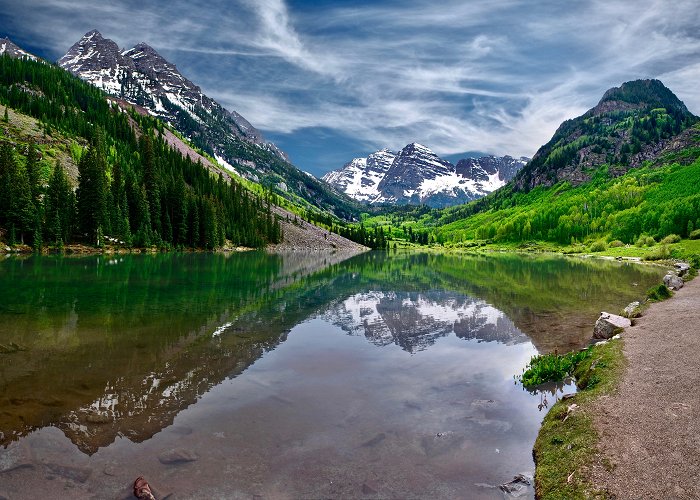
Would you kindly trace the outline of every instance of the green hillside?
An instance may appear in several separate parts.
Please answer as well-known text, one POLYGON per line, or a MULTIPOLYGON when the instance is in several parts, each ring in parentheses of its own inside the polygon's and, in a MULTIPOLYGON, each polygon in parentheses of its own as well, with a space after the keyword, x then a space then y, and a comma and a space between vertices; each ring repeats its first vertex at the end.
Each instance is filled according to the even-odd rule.
POLYGON ((228 183, 166 145, 157 132, 163 130, 163 124, 150 117, 124 112, 109 104, 102 92, 54 66, 45 63, 2 56, 0 60, 0 105, 5 107, 0 132, 0 229, 6 242, 22 242, 37 247, 47 243, 59 245, 72 242, 105 244, 105 240, 139 246, 214 248, 228 240, 236 245, 258 247, 281 239, 280 223, 271 213, 271 197, 253 196, 237 182, 228 183))

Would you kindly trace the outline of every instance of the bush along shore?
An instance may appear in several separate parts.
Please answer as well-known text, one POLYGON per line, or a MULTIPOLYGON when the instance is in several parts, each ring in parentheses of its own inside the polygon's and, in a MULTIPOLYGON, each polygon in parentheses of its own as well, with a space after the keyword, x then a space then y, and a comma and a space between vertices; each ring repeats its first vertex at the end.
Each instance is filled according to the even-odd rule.
POLYGON ((626 360, 623 352, 625 327, 642 314, 650 302, 665 300, 673 296, 673 291, 682 287, 684 282, 694 278, 698 273, 696 269, 684 263, 677 263, 675 272, 670 272, 664 278, 664 282, 648 290, 646 303, 632 303, 619 315, 602 313, 594 328, 593 339, 596 343, 580 351, 560 355, 556 353, 536 356, 532 358, 526 370, 515 379, 528 388, 534 388, 543 383, 574 378, 578 391, 574 394, 564 395, 550 410, 544 419, 533 449, 533 456, 536 464, 535 481, 535 494, 538 499, 606 498, 606 492, 597 490, 591 479, 591 471, 594 466, 612 470, 614 466, 598 453, 599 437, 595 429, 591 409, 592 403, 599 398, 616 390, 625 370, 626 360))

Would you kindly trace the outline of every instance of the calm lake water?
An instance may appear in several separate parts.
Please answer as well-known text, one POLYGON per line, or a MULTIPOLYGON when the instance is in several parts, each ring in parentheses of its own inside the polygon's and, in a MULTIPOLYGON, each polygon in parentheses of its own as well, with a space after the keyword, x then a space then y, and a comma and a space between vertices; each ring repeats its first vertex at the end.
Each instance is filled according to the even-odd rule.
POLYGON ((497 486, 519 473, 533 474, 531 449, 547 405, 557 397, 551 392, 530 394, 512 380, 536 352, 565 351, 586 345, 600 310, 616 311, 638 298, 665 273, 662 268, 605 261, 505 255, 463 256, 371 252, 345 260, 324 254, 200 254, 66 258, 8 258, 0 263, 0 498, 129 498, 132 480, 143 474, 161 498, 336 498, 503 498, 497 486))

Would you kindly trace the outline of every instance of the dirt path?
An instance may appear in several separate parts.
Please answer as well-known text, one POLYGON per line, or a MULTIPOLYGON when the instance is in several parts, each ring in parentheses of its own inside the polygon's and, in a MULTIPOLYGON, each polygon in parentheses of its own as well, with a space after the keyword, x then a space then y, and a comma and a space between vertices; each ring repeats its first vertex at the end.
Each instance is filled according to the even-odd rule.
POLYGON ((594 472, 594 483, 617 499, 683 499, 700 498, 700 277, 689 283, 671 299, 651 306, 633 327, 626 330, 623 336, 625 340, 624 351, 629 363, 618 392, 600 399, 594 405, 595 424, 600 436, 603 457, 609 459, 613 466, 610 472, 601 467, 594 472))

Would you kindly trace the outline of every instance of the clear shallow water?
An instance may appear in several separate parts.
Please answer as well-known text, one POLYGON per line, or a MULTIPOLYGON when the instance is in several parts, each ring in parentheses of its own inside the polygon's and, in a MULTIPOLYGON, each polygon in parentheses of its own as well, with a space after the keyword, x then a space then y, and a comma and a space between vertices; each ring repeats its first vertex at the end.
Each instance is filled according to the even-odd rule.
POLYGON ((227 256, 205 254, 6 260, 0 264, 0 435, 0 494, 10 498, 65 497, 80 494, 102 498, 124 498, 133 479, 143 474, 162 496, 228 498, 408 498, 502 498, 495 486, 533 468, 531 450, 543 413, 538 408, 544 395, 525 392, 512 381, 536 351, 568 350, 585 344, 601 309, 618 310, 661 279, 662 269, 608 262, 510 256, 477 257, 370 253, 341 262, 336 257, 253 253, 227 256))

